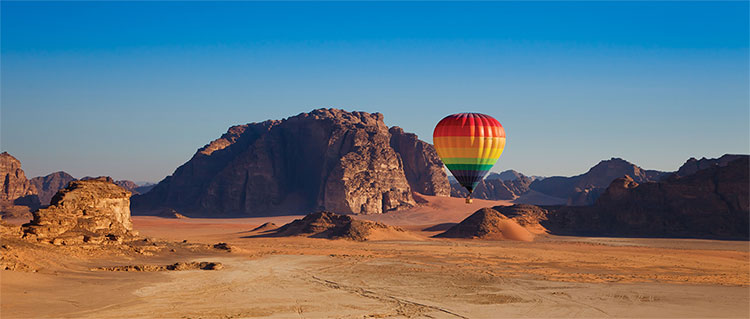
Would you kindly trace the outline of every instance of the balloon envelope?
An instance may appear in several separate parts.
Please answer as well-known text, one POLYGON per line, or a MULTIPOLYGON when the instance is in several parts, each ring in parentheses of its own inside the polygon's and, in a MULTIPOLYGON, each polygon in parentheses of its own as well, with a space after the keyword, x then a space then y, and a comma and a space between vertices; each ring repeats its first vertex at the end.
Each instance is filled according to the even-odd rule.
POLYGON ((440 121, 435 128, 433 135, 433 140, 436 150, 444 163, 461 185, 465 187, 471 193, 474 189, 496 162, 502 153, 505 145, 505 133, 501 124, 495 119, 488 115, 477 113, 460 113, 447 116, 440 121))

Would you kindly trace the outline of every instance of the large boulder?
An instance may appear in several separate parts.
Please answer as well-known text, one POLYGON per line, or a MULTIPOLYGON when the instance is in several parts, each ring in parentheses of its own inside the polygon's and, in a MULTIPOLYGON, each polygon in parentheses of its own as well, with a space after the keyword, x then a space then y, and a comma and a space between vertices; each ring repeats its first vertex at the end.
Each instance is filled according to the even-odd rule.
POLYGON ((115 241, 120 242, 124 239, 134 236, 130 214, 130 192, 104 179, 92 179, 83 181, 73 181, 64 189, 58 192, 53 198, 50 206, 39 210, 33 213, 33 220, 29 223, 24 225, 23 232, 28 237, 57 244, 78 244, 86 242, 97 243, 104 241, 115 241))
MULTIPOLYGON (((199 149, 193 157, 146 194, 133 197, 133 210, 147 213, 165 208, 175 208, 187 215, 262 216, 325 210, 341 213, 370 214, 411 207, 416 204, 412 195, 412 188, 404 170, 403 156, 391 146, 391 135, 380 113, 351 112, 335 109, 320 109, 281 120, 274 120, 231 127, 222 137, 199 149)), ((440 179, 439 174, 433 172, 417 178, 413 181, 440 179)), ((410 154, 409 143, 398 144, 401 154, 410 154)), ((430 187, 421 182, 414 189, 425 190, 430 187)), ((437 187, 433 187, 435 192, 445 192, 437 187)), ((414 168, 414 172, 431 171, 414 168)))

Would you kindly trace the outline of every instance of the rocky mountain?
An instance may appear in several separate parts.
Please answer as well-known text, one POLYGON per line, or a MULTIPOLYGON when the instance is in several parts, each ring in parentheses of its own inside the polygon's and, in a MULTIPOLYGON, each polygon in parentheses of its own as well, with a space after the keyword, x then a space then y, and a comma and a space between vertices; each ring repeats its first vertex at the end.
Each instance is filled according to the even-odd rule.
POLYGON ((499 179, 505 181, 512 181, 520 178, 524 175, 514 170, 508 170, 498 173, 493 173, 495 172, 490 173, 485 179, 499 179))
POLYGON ((372 214, 410 207, 416 204, 412 195, 412 190, 444 194, 447 187, 442 166, 433 159, 431 147, 396 129, 391 134, 380 113, 351 112, 335 109, 318 109, 282 120, 274 120, 231 127, 224 135, 198 150, 193 157, 146 194, 133 197, 133 208, 140 211, 148 211, 166 207, 175 208, 188 215, 211 215, 258 216, 324 210, 341 213, 372 214), (422 154, 412 148, 422 148, 422 154), (413 167, 426 164, 433 167, 413 167))
POLYGON ((129 180, 118 180, 114 182, 118 186, 122 187, 127 190, 134 194, 137 194, 137 190, 139 186, 134 182, 129 180))
POLYGON ((746 157, 746 155, 725 154, 719 158, 715 159, 708 159, 704 157, 699 160, 691 158, 684 163, 678 170, 675 174, 679 176, 685 176, 690 175, 700 170, 716 166, 726 166, 728 163, 741 158, 746 157))
POLYGON ((31 183, 35 185, 41 205, 49 205, 52 198, 59 190, 64 188, 72 181, 76 180, 74 177, 62 171, 58 171, 42 177, 35 177, 31 179, 31 183))
POLYGON ((23 227, 24 236, 56 244, 72 245, 86 243, 100 243, 109 241, 120 242, 125 238, 132 237, 136 235, 133 231, 130 215, 130 193, 122 188, 117 186, 104 178, 74 181, 54 196, 50 206, 34 212, 32 221, 23 227))
MULTIPOLYGON (((503 180, 499 178, 487 178, 479 182, 476 189, 472 192, 472 198, 492 200, 512 200, 517 198, 528 191, 532 180, 526 176, 520 175, 519 179, 507 180, 503 180)), ((464 198, 468 195, 468 191, 456 181, 457 182, 451 183, 451 196, 464 198)))
POLYGON ((596 199, 613 180, 627 175, 632 177, 635 181, 640 182, 657 181, 666 173, 652 170, 645 170, 620 158, 613 158, 611 159, 602 161, 583 174, 571 177, 550 177, 532 182, 529 188, 551 196, 568 199, 568 205, 589 205, 594 203, 596 199))
POLYGON ((20 206, 27 210, 37 208, 39 204, 36 187, 26 178, 25 173, 21 167, 20 161, 6 152, 0 153, 0 211, 4 211, 15 210, 20 206))
POLYGON ((748 239, 748 227, 750 211, 750 157, 743 156, 728 163, 724 166, 715 165, 686 176, 671 176, 658 182, 646 182, 640 183, 628 176, 614 180, 593 206, 581 207, 551 207, 544 226, 554 233, 576 235, 637 236, 748 239))

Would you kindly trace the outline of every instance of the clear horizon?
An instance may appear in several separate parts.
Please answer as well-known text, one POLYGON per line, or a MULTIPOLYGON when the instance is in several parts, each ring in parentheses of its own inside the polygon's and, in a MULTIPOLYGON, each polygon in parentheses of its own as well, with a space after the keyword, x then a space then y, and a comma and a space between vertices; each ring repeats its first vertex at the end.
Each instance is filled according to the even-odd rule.
POLYGON ((284 118, 323 107, 384 113, 387 126, 399 126, 431 143, 433 126, 447 114, 469 111, 487 113, 500 121, 507 131, 507 147, 492 171, 514 169, 526 175, 579 175, 602 160, 617 156, 646 169, 673 171, 688 159, 750 153, 750 72, 748 2, 629 2, 436 3, 196 2, 4 2, 0 3, 0 147, 21 161, 28 178, 63 170, 75 177, 109 175, 116 179, 158 182, 188 160, 199 148, 222 135, 232 125, 284 118))

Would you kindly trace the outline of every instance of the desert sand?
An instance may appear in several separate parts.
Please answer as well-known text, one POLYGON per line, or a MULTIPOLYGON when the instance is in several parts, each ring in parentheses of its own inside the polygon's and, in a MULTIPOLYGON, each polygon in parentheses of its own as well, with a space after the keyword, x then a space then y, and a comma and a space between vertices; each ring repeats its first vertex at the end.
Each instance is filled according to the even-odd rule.
POLYGON ((365 242, 299 237, 257 237, 268 229, 252 230, 267 222, 281 225, 303 216, 223 219, 168 218, 133 216, 134 227, 144 236, 180 242, 213 244, 227 242, 232 251, 218 249, 198 251, 179 250, 134 256, 105 255, 77 256, 49 255, 52 260, 37 272, 1 271, 2 318, 237 318, 260 317, 283 318, 558 318, 644 317, 663 318, 747 318, 750 314, 750 250, 746 241, 721 241, 713 240, 563 237, 538 234, 533 242, 431 238, 482 207, 509 203, 476 200, 469 206, 462 199, 421 196, 422 205, 406 211, 356 217, 398 226, 407 230, 407 235, 380 234, 365 242), (163 265, 190 261, 222 263, 222 270, 207 270, 120 272, 91 270, 96 268, 123 265, 163 265))

